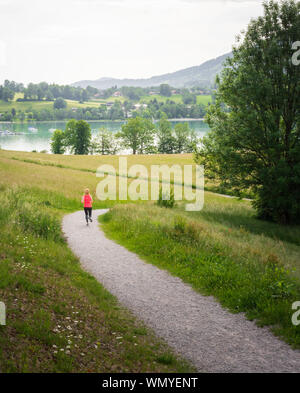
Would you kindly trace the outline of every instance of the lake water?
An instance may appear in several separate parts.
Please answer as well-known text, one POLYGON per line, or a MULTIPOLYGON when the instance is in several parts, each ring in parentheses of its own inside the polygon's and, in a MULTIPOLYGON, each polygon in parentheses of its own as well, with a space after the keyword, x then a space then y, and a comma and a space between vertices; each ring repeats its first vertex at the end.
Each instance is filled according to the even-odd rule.
MULTIPOLYGON (((0 147, 4 149, 10 150, 27 151, 31 152, 33 150, 39 151, 46 150, 50 153, 50 145, 52 133, 54 129, 65 129, 66 121, 50 121, 48 122, 14 123, 10 123, 0 122, 0 131, 7 131, 22 133, 22 135, 0 135, 0 147), (30 130, 31 127, 37 130, 30 130)), ((92 135, 95 135, 101 127, 105 127, 109 130, 114 133, 120 130, 124 121, 117 122, 113 121, 91 121, 87 122, 91 125, 92 135)), ((207 133, 209 129, 208 125, 203 121, 198 120, 194 121, 188 121, 190 128, 196 131, 199 137, 201 137, 207 133)), ((171 121, 172 126, 183 121, 177 120, 179 121, 171 121)))

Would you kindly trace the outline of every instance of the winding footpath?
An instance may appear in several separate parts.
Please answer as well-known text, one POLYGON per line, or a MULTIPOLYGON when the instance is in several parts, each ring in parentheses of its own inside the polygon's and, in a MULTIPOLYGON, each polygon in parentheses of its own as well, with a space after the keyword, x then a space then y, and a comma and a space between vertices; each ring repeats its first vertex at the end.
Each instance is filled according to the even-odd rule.
POLYGON ((65 216, 63 220, 63 229, 69 245, 73 251, 80 259, 82 267, 91 274, 126 307, 149 326, 177 352, 193 363, 200 372, 300 372, 300 351, 291 349, 287 344, 277 338, 266 328, 258 328, 253 321, 247 321, 243 314, 232 314, 225 309, 212 297, 203 296, 195 291, 187 284, 165 271, 143 261, 135 254, 105 237, 99 226, 97 217, 108 210, 94 210, 93 215, 94 222, 86 227, 83 210, 65 216))

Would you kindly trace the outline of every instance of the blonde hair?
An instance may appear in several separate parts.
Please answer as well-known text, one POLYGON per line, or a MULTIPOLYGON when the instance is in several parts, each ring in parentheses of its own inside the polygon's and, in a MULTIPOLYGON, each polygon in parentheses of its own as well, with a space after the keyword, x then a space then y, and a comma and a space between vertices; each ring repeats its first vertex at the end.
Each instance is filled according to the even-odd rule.
POLYGON ((89 192, 89 188, 85 188, 84 192, 86 193, 84 194, 89 194, 90 190, 89 192))

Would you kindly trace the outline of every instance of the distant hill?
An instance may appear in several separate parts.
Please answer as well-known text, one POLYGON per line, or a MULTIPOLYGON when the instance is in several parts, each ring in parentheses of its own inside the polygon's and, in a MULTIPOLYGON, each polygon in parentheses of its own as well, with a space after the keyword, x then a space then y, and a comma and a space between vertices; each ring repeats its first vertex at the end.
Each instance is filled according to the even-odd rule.
POLYGON ((142 87, 149 87, 158 86, 161 84, 166 83, 174 87, 177 87, 210 86, 214 81, 217 74, 221 71, 224 60, 232 54, 228 53, 205 62, 198 66, 191 67, 174 72, 145 79, 120 79, 104 77, 96 80, 83 80, 74 83, 71 85, 85 88, 89 85, 99 89, 106 89, 116 85, 119 87, 125 86, 142 87))

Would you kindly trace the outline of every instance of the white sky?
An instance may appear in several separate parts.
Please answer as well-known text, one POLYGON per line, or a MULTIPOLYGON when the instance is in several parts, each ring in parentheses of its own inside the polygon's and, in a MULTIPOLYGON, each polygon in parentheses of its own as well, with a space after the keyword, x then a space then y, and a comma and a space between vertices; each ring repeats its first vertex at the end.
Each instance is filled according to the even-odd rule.
POLYGON ((43 81, 61 83, 70 83, 83 79, 95 79, 106 76, 120 78, 142 78, 169 72, 196 65, 230 51, 236 35, 249 23, 250 19, 264 13, 260 0, 0 0, 0 83, 7 79, 25 83, 43 81))

